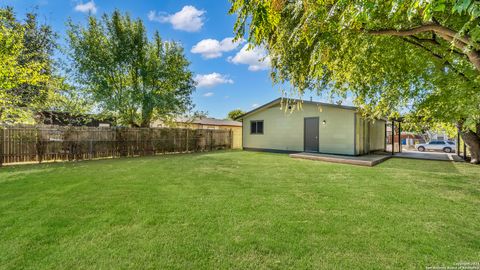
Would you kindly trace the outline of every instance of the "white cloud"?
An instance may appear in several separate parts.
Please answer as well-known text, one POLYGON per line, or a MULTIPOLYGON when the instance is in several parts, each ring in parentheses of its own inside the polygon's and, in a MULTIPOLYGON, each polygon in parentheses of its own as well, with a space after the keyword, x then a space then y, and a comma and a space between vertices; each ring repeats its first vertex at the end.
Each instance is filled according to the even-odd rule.
POLYGON ((191 52, 197 54, 201 54, 203 58, 209 59, 221 57, 223 52, 227 52, 236 49, 244 41, 242 40, 235 42, 234 43, 233 38, 229 37, 220 41, 213 39, 206 39, 202 40, 192 47, 191 52))
POLYGON ((204 93, 203 96, 206 97, 210 97, 214 95, 214 93, 212 92, 206 92, 208 93, 204 93))
POLYGON ((174 29, 179 30, 190 32, 195 32, 199 31, 202 27, 204 23, 204 17, 205 11, 196 9, 194 6, 187 5, 189 6, 184 6, 181 10, 173 14, 168 14, 160 12, 153 11, 153 10, 149 12, 148 17, 149 21, 156 21, 162 23, 170 23, 174 29))
POLYGON ((255 103, 256 104, 252 104, 252 108, 256 108, 259 107, 259 104, 255 103))
POLYGON ((90 13, 95 14, 97 11, 97 7, 94 1, 93 0, 85 3, 80 3, 76 5, 74 9, 79 12, 86 13, 90 13))
POLYGON ((235 82, 227 77, 229 76, 224 75, 214 72, 215 73, 205 74, 197 74, 194 79, 197 83, 197 87, 200 88, 204 87, 205 88, 211 88, 218 85, 223 84, 232 84, 235 82))
POLYGON ((270 59, 265 48, 257 47, 252 48, 248 50, 249 44, 245 44, 242 48, 235 56, 228 59, 229 61, 235 64, 244 64, 248 65, 248 70, 252 71, 267 70, 270 68, 270 59))

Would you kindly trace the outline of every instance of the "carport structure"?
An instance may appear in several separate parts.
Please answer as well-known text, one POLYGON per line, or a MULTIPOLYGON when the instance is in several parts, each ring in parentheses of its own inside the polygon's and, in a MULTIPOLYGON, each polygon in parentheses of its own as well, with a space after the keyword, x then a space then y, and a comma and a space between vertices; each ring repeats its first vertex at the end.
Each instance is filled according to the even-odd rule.
POLYGON ((385 123, 385 152, 390 153, 391 156, 404 158, 435 160, 458 161, 466 160, 468 158, 466 145, 461 138, 459 133, 457 133, 456 146, 456 154, 450 153, 421 152, 413 151, 402 151, 402 124, 406 120, 402 117, 391 119, 385 123), (388 134, 388 127, 390 127, 391 134, 388 134), (396 141, 398 141, 398 145, 396 145, 396 141))

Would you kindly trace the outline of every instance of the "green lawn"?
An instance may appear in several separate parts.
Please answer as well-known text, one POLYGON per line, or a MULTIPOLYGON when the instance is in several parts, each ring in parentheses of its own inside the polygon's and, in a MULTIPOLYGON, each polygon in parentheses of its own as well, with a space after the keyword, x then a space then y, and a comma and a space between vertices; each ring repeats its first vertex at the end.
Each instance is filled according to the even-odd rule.
POLYGON ((293 159, 285 155, 234 151, 170 156, 5 167, 0 169, 0 268, 16 269, 23 268, 169 268, 186 269, 240 268, 389 269, 424 269, 428 266, 451 266, 458 262, 480 262, 480 167, 461 163, 392 159, 372 168, 293 159))

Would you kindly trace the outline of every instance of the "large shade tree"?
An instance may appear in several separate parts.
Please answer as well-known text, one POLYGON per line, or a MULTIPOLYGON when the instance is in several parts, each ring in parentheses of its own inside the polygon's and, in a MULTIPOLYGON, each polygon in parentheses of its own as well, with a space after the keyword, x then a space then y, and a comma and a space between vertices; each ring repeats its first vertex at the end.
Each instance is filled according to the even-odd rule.
POLYGON ((191 94, 195 87, 188 61, 184 55, 183 49, 178 43, 163 41, 157 31, 154 35, 153 39, 149 41, 143 22, 139 19, 133 21, 129 15, 123 15, 118 10, 109 15, 105 14, 100 20, 92 16, 88 17, 88 24, 84 26, 70 22, 68 32, 70 48, 69 55, 72 61, 78 84, 97 101, 103 109, 114 113, 121 124, 146 127, 155 119, 183 113, 192 107, 191 94))
POLYGON ((55 40, 55 34, 48 25, 39 25, 36 13, 26 13, 26 21, 19 21, 16 16, 12 8, 0 8, 0 123, 8 123, 25 122, 33 119, 32 115, 37 112, 47 108, 55 93, 55 85, 58 79, 53 73, 53 52, 56 45, 55 40))
POLYGON ((472 0, 434 0, 430 1, 412 0, 357 0, 306 0, 300 1, 278 0, 232 0, 231 12, 238 14, 235 30, 239 39, 248 33, 248 40, 254 45, 266 46, 270 54, 272 66, 272 77, 275 82, 289 82, 300 94, 307 90, 327 91, 333 94, 344 95, 349 91, 354 94, 356 104, 361 106, 364 113, 372 117, 388 116, 395 117, 408 111, 409 121, 425 125, 431 125, 436 123, 455 124, 472 153, 472 162, 478 163, 480 154, 480 19, 480 3, 472 0))

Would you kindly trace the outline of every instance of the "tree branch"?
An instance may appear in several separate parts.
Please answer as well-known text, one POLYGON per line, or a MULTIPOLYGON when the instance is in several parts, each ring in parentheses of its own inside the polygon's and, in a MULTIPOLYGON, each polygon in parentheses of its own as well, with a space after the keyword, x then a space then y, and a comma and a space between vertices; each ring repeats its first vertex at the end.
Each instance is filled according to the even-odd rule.
POLYGON ((459 40, 466 45, 470 44, 471 41, 469 37, 465 36, 461 36, 455 31, 441 25, 435 24, 427 24, 405 30, 386 29, 384 30, 367 30, 367 33, 375 35, 380 35, 403 36, 410 36, 415 35, 421 33, 428 32, 432 31, 443 37, 443 36, 447 36, 453 39, 459 40))
MULTIPOLYGON (((449 51, 457 55, 458 56, 468 60, 468 57, 463 53, 465 52, 460 51, 458 48, 454 47, 452 48, 450 48, 449 51)), ((438 37, 434 32, 434 38, 436 42, 438 45, 438 46, 442 47, 442 44, 438 41, 437 37, 438 37)), ((414 37, 413 35, 412 37, 414 37)))
POLYGON ((465 54, 468 58, 470 62, 474 65, 476 69, 480 71, 480 53, 474 49, 470 49, 467 44, 465 44, 457 39, 454 38, 449 36, 445 35, 439 33, 438 35, 450 42, 457 48, 464 52, 465 54))
POLYGON ((454 47, 455 47, 465 54, 478 71, 480 71, 480 52, 470 47, 471 43, 471 39, 467 36, 461 36, 455 31, 441 25, 435 24, 426 24, 411 29, 403 30, 388 29, 382 30, 365 30, 365 32, 374 35, 384 35, 405 37, 432 31, 439 36, 445 40, 452 43, 454 47))
POLYGON ((429 48, 420 43, 415 40, 410 40, 410 39, 406 37, 402 37, 402 41, 403 40, 406 42, 416 46, 426 51, 432 55, 434 57, 440 60, 445 63, 445 64, 451 68, 459 75, 468 81, 473 81, 468 77, 464 74, 464 73, 460 71, 455 67, 454 67, 450 61, 440 54, 439 54, 435 52, 429 48))
POLYGON ((408 43, 412 44, 423 49, 431 54, 431 55, 440 60, 445 61, 444 57, 437 53, 424 46, 418 42, 411 40, 406 37, 402 37, 402 41, 403 40, 408 43))
POLYGON ((429 39, 419 38, 415 36, 409 36, 411 37, 417 41, 423 43, 427 43, 438 46, 441 45, 437 40, 433 39, 429 39))

